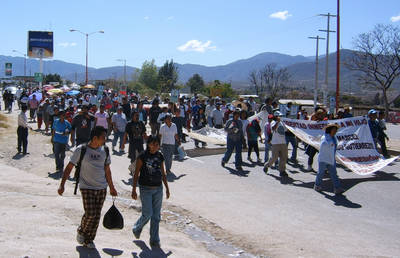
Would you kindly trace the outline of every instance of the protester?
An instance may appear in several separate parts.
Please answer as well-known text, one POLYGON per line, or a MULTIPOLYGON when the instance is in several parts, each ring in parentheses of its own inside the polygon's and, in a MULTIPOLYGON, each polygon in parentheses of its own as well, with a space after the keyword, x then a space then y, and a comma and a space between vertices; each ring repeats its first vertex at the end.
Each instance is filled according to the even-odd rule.
POLYGON ((386 144, 386 140, 390 140, 385 132, 387 129, 385 119, 385 113, 384 111, 380 111, 378 115, 379 133, 377 138, 377 142, 378 142, 381 148, 382 152, 382 154, 385 158, 389 158, 390 156, 388 153, 386 144))
POLYGON ((272 149, 272 158, 264 166, 264 172, 267 173, 269 167, 271 167, 274 162, 279 158, 279 171, 281 177, 287 177, 288 175, 285 170, 286 170, 286 165, 288 153, 288 148, 286 144, 285 133, 285 127, 283 123, 282 123, 280 119, 283 115, 280 111, 274 111, 274 118, 271 124, 272 137, 271 141, 272 149))
POLYGON ((126 126, 123 141, 122 149, 124 149, 128 138, 129 140, 129 146, 128 157, 130 160, 131 165, 128 167, 132 174, 134 172, 136 159, 140 153, 144 151, 143 147, 144 141, 147 138, 145 124, 141 121, 139 121, 139 114, 136 110, 132 110, 132 118, 130 122, 126 126))
MULTIPOLYGON (((205 127, 207 125, 207 121, 206 117, 204 113, 204 109, 201 107, 200 107, 197 113, 193 115, 192 120, 193 130, 198 130, 205 127)), ((200 141, 196 139, 194 139, 196 149, 197 148, 199 148, 199 143, 201 143, 203 148, 207 145, 206 142, 200 141)))
POLYGON ((337 175, 335 155, 336 154, 337 142, 335 135, 337 133, 339 126, 336 124, 328 124, 325 128, 325 135, 322 137, 321 142, 318 159, 319 166, 314 187, 315 190, 319 192, 323 190, 321 186, 324 175, 327 169, 329 173, 334 187, 334 194, 340 194, 344 192, 344 190, 341 186, 339 179, 337 175))
POLYGON ((246 118, 248 118, 248 114, 246 110, 241 110, 240 115, 240 119, 242 123, 243 137, 242 139, 243 143, 243 147, 241 148, 246 149, 247 147, 246 141, 247 135, 247 128, 249 124, 249 120, 246 118))
POLYGON ((122 105, 121 105, 123 109, 123 113, 124 113, 127 120, 130 120, 131 118, 131 105, 128 101, 127 97, 125 95, 122 99, 122 105))
POLYGON ((64 192, 64 186, 73 168, 81 160, 81 167, 79 181, 79 186, 82 198, 84 210, 84 214, 77 232, 77 242, 88 248, 94 249, 95 245, 93 241, 96 235, 101 216, 101 212, 107 191, 107 185, 110 189, 110 193, 113 197, 118 195, 113 183, 110 166, 111 161, 107 147, 104 146, 106 138, 106 130, 102 127, 98 126, 93 129, 90 136, 90 142, 85 147, 85 151, 84 155, 81 159, 81 152, 85 145, 81 145, 76 148, 67 166, 64 171, 62 179, 57 193, 61 196, 64 192))
POLYGON ((262 142, 261 135, 261 129, 259 124, 258 119, 253 119, 249 124, 246 129, 246 131, 248 142, 248 157, 247 159, 252 163, 251 154, 253 148, 255 152, 257 159, 257 163, 261 163, 261 160, 259 155, 258 136, 262 142))
POLYGON ((95 126, 100 126, 107 130, 109 129, 109 124, 110 120, 107 112, 105 112, 105 107, 102 103, 100 106, 100 110, 96 112, 94 118, 95 116, 95 126))
POLYGON ((25 155, 30 154, 27 152, 28 140, 28 129, 32 129, 32 128, 28 126, 26 114, 27 108, 26 104, 21 107, 21 111, 18 116, 18 120, 17 137, 17 146, 18 154, 21 154, 21 149, 24 156, 25 155))
POLYGON ((221 104, 217 102, 216 107, 211 113, 211 117, 212 123, 215 128, 219 129, 223 128, 224 115, 222 110, 221 109, 221 104))
MULTIPOLYGON (((315 154, 319 151, 312 146, 311 145, 307 145, 305 153, 309 156, 308 160, 308 164, 307 171, 313 171, 313 169, 312 167, 315 154)), ((324 110, 317 106, 316 111, 311 117, 311 120, 319 122, 324 120, 325 115, 324 114, 324 110)))
MULTIPOLYGON (((205 109, 205 115, 207 119, 207 122, 209 127, 213 127, 215 124, 213 122, 213 117, 212 113, 215 108, 216 108, 214 99, 209 99, 209 103, 207 105, 205 109)), ((221 119, 222 121, 222 116, 221 119)), ((222 123, 221 124, 222 126, 222 123)))
POLYGON ((90 134, 92 129, 92 121, 94 121, 94 117, 88 114, 88 107, 87 105, 83 105, 81 111, 73 118, 71 126, 72 126, 71 134, 70 138, 72 146, 73 145, 75 144, 77 146, 81 145, 81 144, 89 142, 90 138, 90 134))
POLYGON ((147 122, 147 113, 145 109, 144 110, 143 105, 144 103, 142 101, 137 104, 137 108, 135 109, 139 114, 139 121, 142 121, 146 126, 147 122))
POLYGON ((159 135, 160 125, 157 121, 160 113, 162 112, 160 107, 159 106, 159 100, 155 99, 154 99, 152 103, 152 107, 149 110, 149 121, 151 128, 151 134, 154 135, 159 135))
POLYGON ((36 116, 36 112, 38 108, 39 104, 39 102, 36 98, 36 95, 34 95, 33 94, 32 99, 29 100, 28 103, 29 108, 30 112, 30 120, 34 122, 36 122, 35 118, 36 116))
POLYGON ((268 118, 268 120, 265 125, 264 127, 264 131, 265 141, 264 139, 265 146, 265 150, 264 163, 267 163, 269 160, 269 153, 272 147, 271 144, 272 134, 271 123, 273 120, 274 116, 271 114, 269 114, 267 118, 268 118))
POLYGON ((180 140, 178 134, 176 125, 172 122, 172 118, 171 114, 167 114, 164 118, 164 123, 161 127, 160 129, 161 141, 161 148, 163 155, 165 159, 165 165, 166 171, 167 173, 171 173, 172 161, 173 155, 175 151, 175 144, 180 145, 180 140))
POLYGON ((123 112, 123 108, 124 107, 120 106, 117 111, 117 113, 113 114, 112 119, 112 126, 114 134, 114 137, 112 143, 112 149, 114 153, 115 151, 115 147, 117 144, 119 138, 119 152, 123 152, 123 147, 124 141, 123 139, 127 123, 127 120, 125 115, 123 112))
POLYGON ((38 130, 41 130, 41 128, 43 121, 43 106, 44 102, 40 103, 42 104, 39 104, 37 111, 37 124, 38 130))
POLYGON ((64 110, 60 110, 59 113, 59 118, 54 121, 52 128, 52 138, 51 140, 53 144, 53 148, 55 157, 56 168, 57 172, 58 172, 62 173, 64 169, 64 165, 65 153, 68 142, 68 137, 70 133, 72 128, 71 124, 67 121, 65 119, 65 114, 64 110))
POLYGON ((133 181, 132 198, 137 201, 137 197, 136 187, 138 182, 139 184, 140 198, 142 203, 141 216, 133 226, 132 231, 136 239, 139 239, 144 226, 151 220, 150 225, 150 247, 160 247, 159 227, 159 223, 161 219, 161 212, 163 193, 162 182, 166 189, 166 198, 170 198, 170 193, 165 171, 163 154, 159 151, 160 147, 160 138, 152 135, 148 138, 146 151, 139 155, 136 165, 133 181))
POLYGON ((181 142, 186 143, 185 134, 183 133, 183 129, 186 125, 185 126, 185 121, 183 117, 180 116, 180 112, 177 108, 175 111, 175 115, 176 116, 172 117, 172 121, 177 127, 178 136, 181 142))
POLYGON ((350 112, 352 108, 350 105, 346 104, 345 106, 344 104, 344 109, 343 118, 348 118, 353 117, 353 113, 352 115, 350 112))
POLYGON ((242 146, 243 132, 242 127, 243 129, 242 121, 239 119, 240 115, 240 111, 236 109, 233 113, 233 118, 227 121, 224 129, 227 133, 227 149, 221 162, 221 166, 225 167, 225 165, 229 160, 231 156, 234 149, 235 149, 235 166, 237 170, 242 171, 242 146))

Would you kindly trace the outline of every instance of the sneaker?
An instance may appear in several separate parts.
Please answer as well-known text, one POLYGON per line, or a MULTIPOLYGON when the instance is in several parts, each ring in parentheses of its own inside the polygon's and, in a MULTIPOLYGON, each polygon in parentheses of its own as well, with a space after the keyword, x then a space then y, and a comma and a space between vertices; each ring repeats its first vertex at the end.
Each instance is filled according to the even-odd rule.
POLYGON ((220 166, 225 167, 226 161, 225 163, 222 159, 221 164, 222 165, 220 166))
POLYGON ((247 157, 247 160, 251 162, 253 162, 251 158, 252 157, 247 157))
POLYGON ((240 166, 239 166, 235 168, 237 169, 235 170, 242 171, 243 171, 243 168, 240 166))
POLYGON ((83 244, 84 247, 91 249, 95 249, 96 247, 93 241, 89 240, 91 241, 88 241, 84 243, 83 244))
POLYGON ((292 158, 288 160, 290 161, 288 162, 294 163, 292 164, 297 164, 298 163, 297 159, 292 158))
POLYGON ((318 192, 322 192, 322 187, 320 186, 314 185, 314 190, 318 192))
POLYGON ((267 174, 268 170, 268 163, 267 163, 264 165, 264 169, 263 169, 266 174, 267 174))
POLYGON ((82 243, 83 245, 85 240, 84 236, 79 233, 77 233, 76 239, 78 243, 82 245, 82 243))
POLYGON ((339 188, 334 190, 335 195, 339 195, 345 192, 346 191, 342 188, 339 188))
POLYGON ((136 239, 140 239, 141 232, 136 232, 133 228, 132 231, 136 239))
POLYGON ((261 163, 262 162, 260 158, 257 158, 257 163, 261 163))

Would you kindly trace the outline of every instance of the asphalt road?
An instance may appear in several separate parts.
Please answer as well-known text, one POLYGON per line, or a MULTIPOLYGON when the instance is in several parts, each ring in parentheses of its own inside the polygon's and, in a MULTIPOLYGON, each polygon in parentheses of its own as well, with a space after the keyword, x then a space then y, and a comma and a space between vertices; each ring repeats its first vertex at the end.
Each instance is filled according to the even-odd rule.
MULTIPOLYGON (((373 257, 380 256, 395 257, 400 254, 400 212, 399 163, 394 163, 381 171, 368 176, 360 176, 341 168, 337 171, 346 191, 343 196, 334 196, 330 178, 325 178, 323 186, 325 192, 317 193, 312 189, 316 174, 303 172, 301 167, 287 166, 290 179, 285 181, 281 180, 277 171, 271 169, 267 175, 262 170, 261 166, 246 162, 243 173, 235 171, 232 157, 226 169, 220 166, 221 155, 188 158, 183 162, 174 161, 172 169, 174 175, 169 177, 171 192, 171 197, 168 203, 183 207, 196 216, 201 216, 214 223, 226 231, 226 241, 230 241, 250 250, 255 254, 276 257, 373 257)), ((127 169, 128 159, 124 156, 113 156, 112 168, 114 179, 118 188, 130 191, 128 170, 127 169)), ((306 157, 300 149, 299 154, 300 164, 306 164, 306 157)), ((318 166, 314 161, 314 170, 318 166)))

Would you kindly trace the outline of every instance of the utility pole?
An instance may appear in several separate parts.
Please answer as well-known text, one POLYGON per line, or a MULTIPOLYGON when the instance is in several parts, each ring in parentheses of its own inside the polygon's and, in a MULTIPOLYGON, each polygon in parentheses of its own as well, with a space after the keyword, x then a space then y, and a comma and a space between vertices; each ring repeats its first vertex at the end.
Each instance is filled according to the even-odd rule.
POLYGON ((339 104, 340 88, 340 0, 337 0, 337 66, 336 89, 336 110, 340 109, 339 108, 339 104))
POLYGON ((319 40, 323 40, 326 38, 322 38, 318 36, 314 37, 309 37, 309 39, 315 39, 316 41, 316 65, 315 80, 314 97, 314 109, 315 109, 317 105, 318 87, 318 69, 319 63, 318 65, 319 55, 319 40))
POLYGON ((324 83, 326 88, 323 91, 323 102, 325 106, 327 106, 327 102, 328 84, 328 75, 329 57, 329 43, 330 33, 334 33, 336 31, 331 31, 330 28, 330 17, 336 17, 336 15, 333 15, 329 13, 327 14, 321 14, 318 16, 322 16, 327 17, 327 29, 325 30, 319 30, 319 31, 328 33, 327 34, 326 41, 326 54, 325 74, 325 81, 324 83))

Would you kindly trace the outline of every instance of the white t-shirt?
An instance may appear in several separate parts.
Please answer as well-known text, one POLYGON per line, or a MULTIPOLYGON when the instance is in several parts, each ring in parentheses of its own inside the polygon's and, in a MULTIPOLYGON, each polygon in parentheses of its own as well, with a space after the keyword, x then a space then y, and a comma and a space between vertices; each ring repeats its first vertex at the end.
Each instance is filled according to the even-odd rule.
POLYGON ((176 123, 171 123, 171 125, 169 128, 168 126, 165 122, 161 127, 159 132, 161 135, 162 136, 161 141, 161 145, 164 144, 168 144, 175 145, 175 136, 178 132, 177 133, 177 128, 175 124, 176 123))
POLYGON ((223 125, 223 112, 220 110, 214 109, 211 114, 211 116, 214 120, 214 123, 217 125, 223 125))
POLYGON ((276 124, 277 122, 272 120, 271 125, 272 135, 271 144, 286 144, 285 133, 286 130, 283 123, 281 122, 279 122, 279 124, 276 130, 272 130, 272 129, 276 124))
POLYGON ((99 110, 97 113, 96 111, 95 118, 97 118, 97 122, 96 124, 97 126, 101 126, 106 129, 108 129, 108 123, 107 118, 109 117, 107 113, 106 112, 102 113, 101 114, 99 110))
POLYGON ((247 139, 247 127, 249 124, 249 120, 246 119, 244 120, 241 119, 242 123, 243 127, 242 125, 243 134, 247 139))

